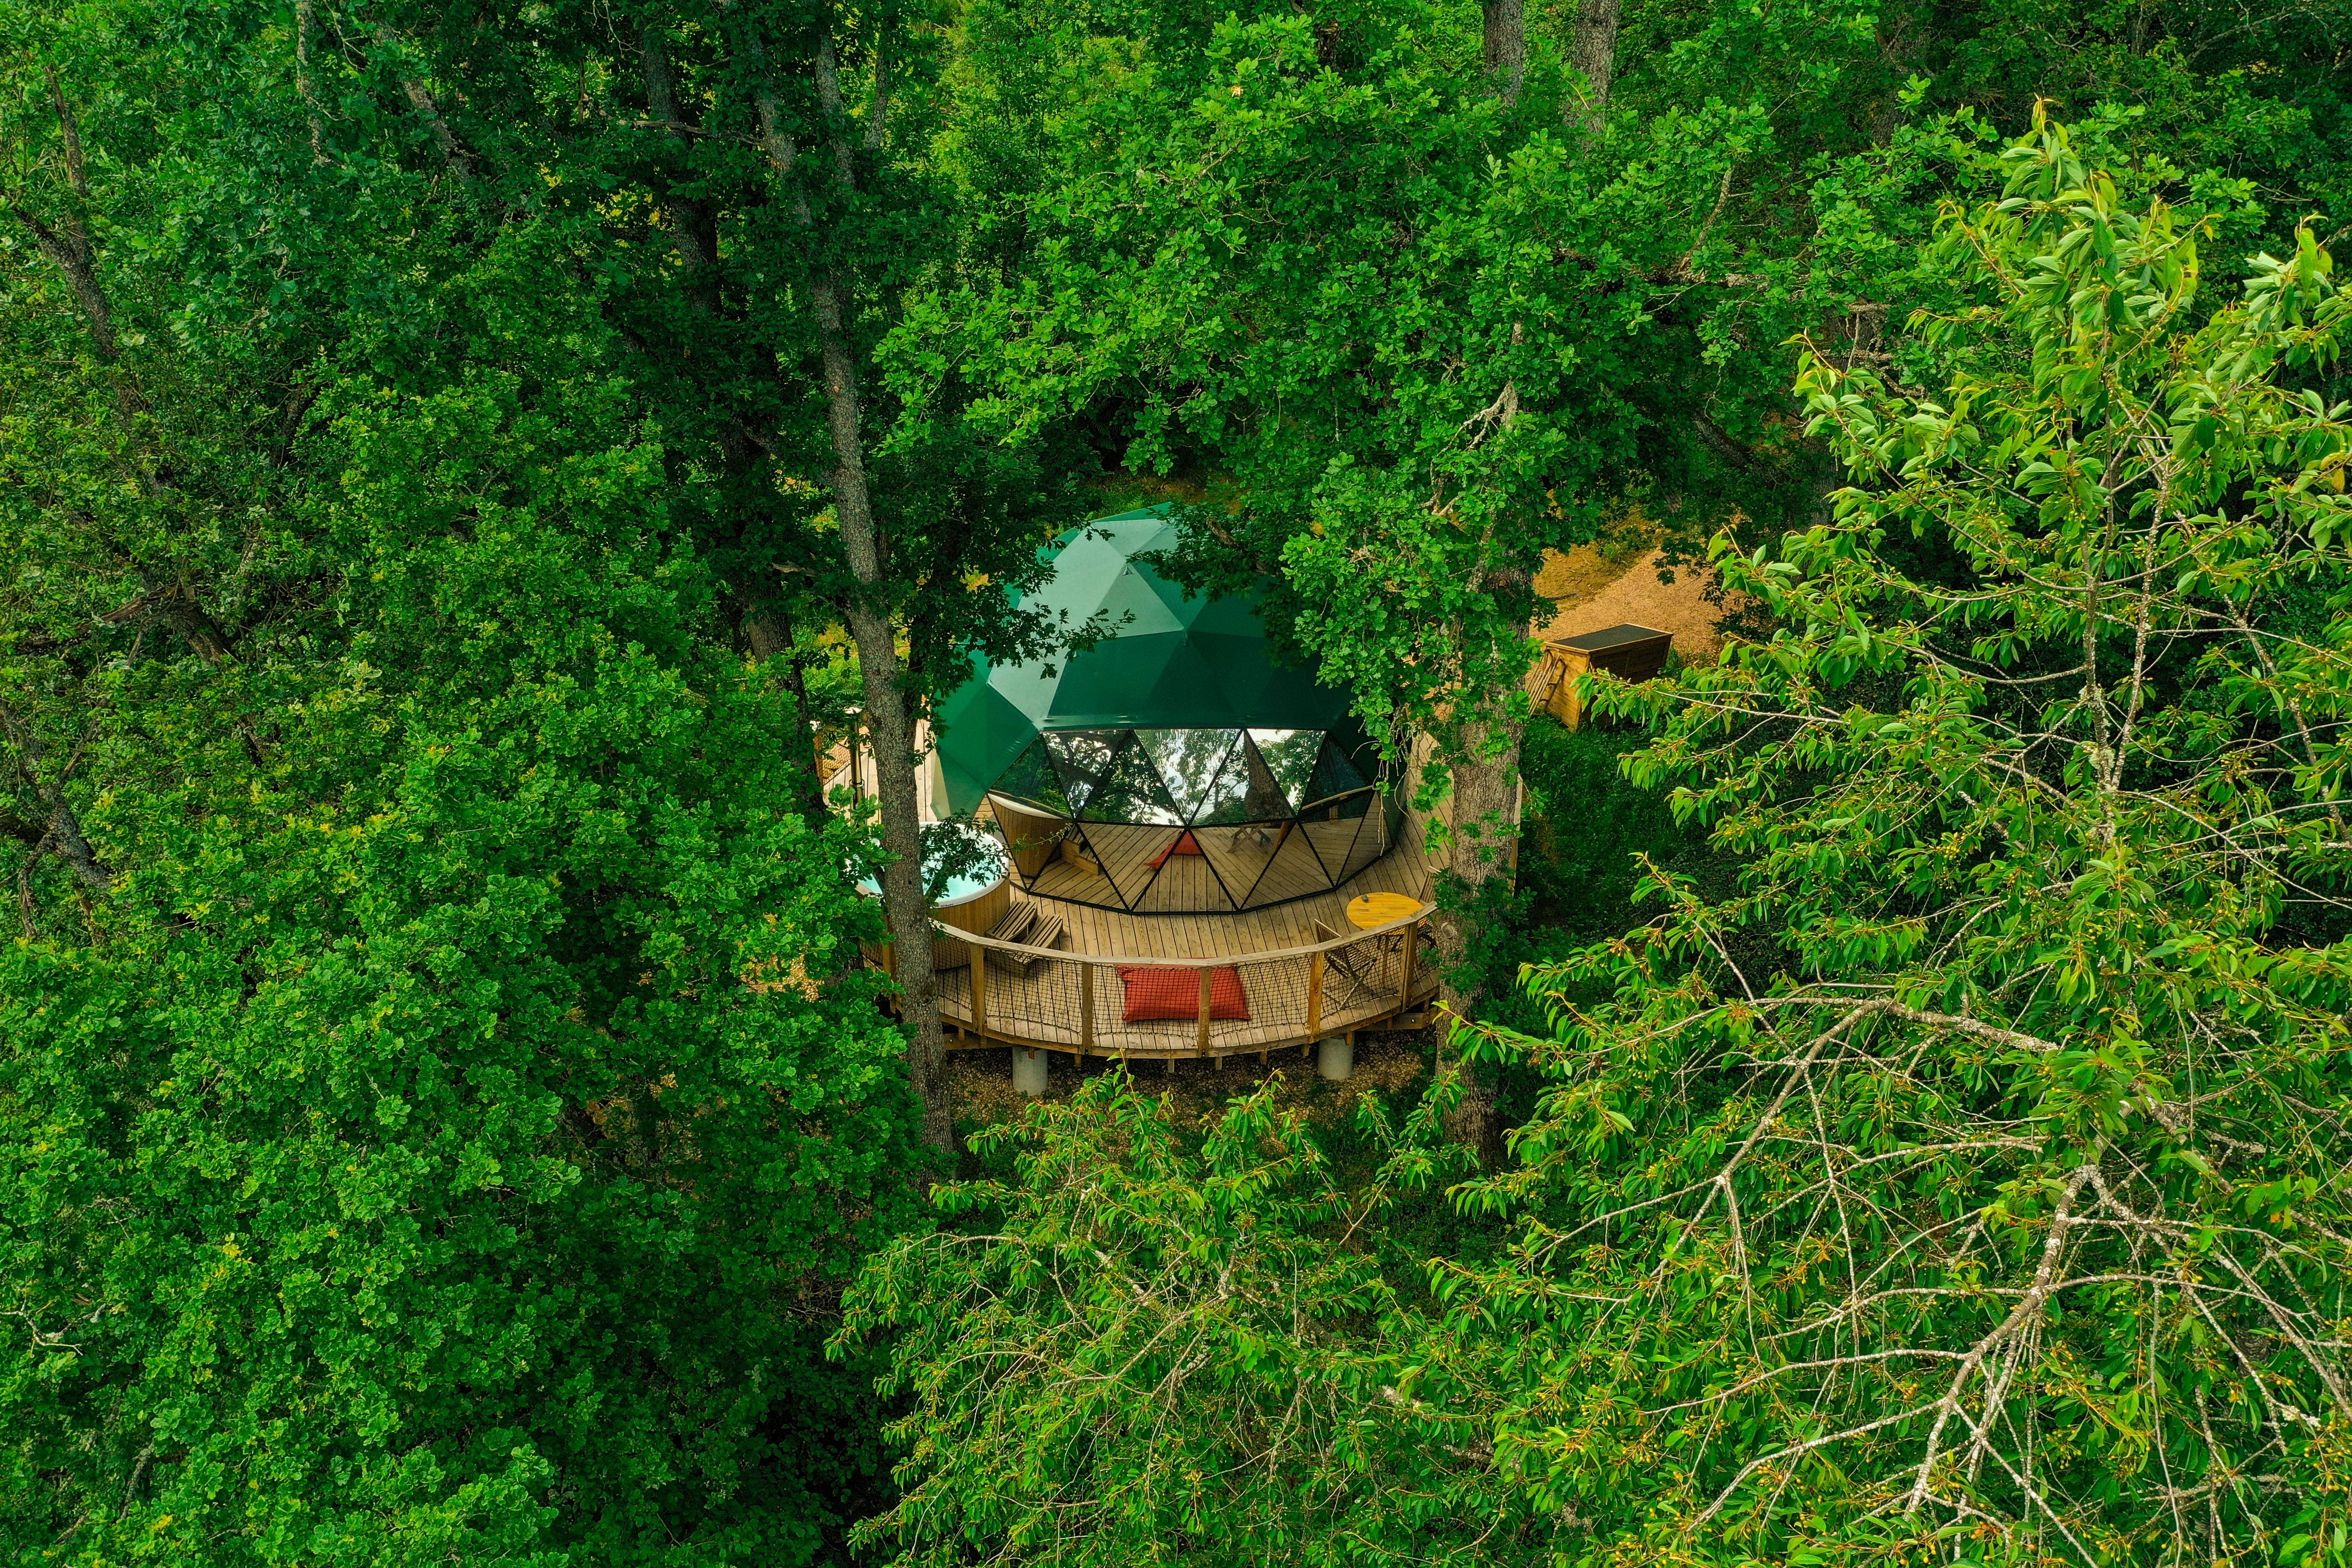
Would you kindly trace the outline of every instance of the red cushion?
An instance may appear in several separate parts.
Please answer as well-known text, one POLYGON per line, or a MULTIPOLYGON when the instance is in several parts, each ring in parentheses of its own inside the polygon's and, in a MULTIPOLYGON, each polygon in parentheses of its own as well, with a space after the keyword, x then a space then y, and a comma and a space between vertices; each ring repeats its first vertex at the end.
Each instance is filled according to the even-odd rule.
POLYGON ((1200 856, 1203 853, 1189 830, 1186 830, 1150 862, 1156 869, 1162 867, 1167 859, 1175 855, 1188 855, 1200 856))
MULTIPOLYGON (((1118 971, 1125 992, 1124 1022, 1198 1019, 1200 1009, 1200 969, 1165 967, 1119 966, 1118 971)), ((1211 968, 1211 1019, 1245 1020, 1250 1018, 1244 988, 1234 966, 1227 965, 1211 968)))

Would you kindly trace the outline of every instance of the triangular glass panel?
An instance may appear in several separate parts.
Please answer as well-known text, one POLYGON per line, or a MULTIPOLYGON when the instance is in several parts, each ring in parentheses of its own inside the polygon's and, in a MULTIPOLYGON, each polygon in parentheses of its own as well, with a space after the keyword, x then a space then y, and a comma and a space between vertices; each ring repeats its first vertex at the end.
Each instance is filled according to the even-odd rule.
POLYGON ((1105 847, 1095 843, 1075 821, 1068 826, 1064 862, 1048 873, 1051 881, 1042 889, 1052 897, 1100 908, 1126 911, 1129 907, 1108 862, 1105 847))
POLYGON ((1350 850, 1360 832, 1361 818, 1329 819, 1318 810, 1312 818, 1301 821, 1297 831, 1306 837, 1318 860, 1335 885, 1344 879, 1344 866, 1350 850))
POLYGON ((1368 788, 1372 780, 1327 736, 1318 752, 1305 801, 1310 803, 1368 788))
POLYGON ((1126 743, 1118 748, 1099 783, 1081 805, 1079 814, 1088 821, 1180 825, 1183 817, 1158 774, 1146 749, 1129 734, 1126 743))
POLYGON ((1255 742, 1247 737, 1228 765, 1228 778, 1220 783, 1220 798, 1238 790, 1239 800, 1221 800, 1221 818, 1225 821, 1267 822, 1289 820, 1296 810, 1281 782, 1255 742))
POLYGON ((1240 908, 1269 857, 1270 847, 1279 828, 1255 825, 1205 827, 1194 830, 1195 840, 1226 901, 1223 907, 1240 908))
POLYGON ((1358 826, 1357 835, 1338 873, 1341 879, 1351 878, 1381 857, 1391 846, 1385 812, 1375 810, 1368 814, 1358 826))
POLYGON ((1253 908, 1329 891, 1334 880, 1321 861, 1304 825, 1293 822, 1276 826, 1268 831, 1274 841, 1268 862, 1244 900, 1245 907, 1253 908))
POLYGON ((1235 823, 1258 820, 1253 813, 1257 807, 1269 806, 1275 817, 1287 814, 1287 808, 1255 748, 1244 738, 1234 747, 1202 800, 1194 809, 1194 823, 1235 823))
POLYGON ((1201 821, 1227 760, 1241 735, 1235 729, 1184 728, 1177 729, 1138 729, 1137 741, 1150 758, 1185 821, 1201 821))
POLYGON ((1361 797, 1371 803, 1340 873, 1343 877, 1352 877, 1397 846, 1407 829, 1407 817, 1399 794, 1394 789, 1361 797))
POLYGON ((1138 914, 1224 912, 1237 907, 1215 873, 1201 830, 1183 829, 1182 839, 1166 830, 1159 830, 1163 848, 1152 856, 1161 862, 1150 883, 1132 904, 1138 914), (1201 852, 1175 852, 1189 839, 1186 849, 1201 852))
POLYGON ((992 791, 1031 804, 1058 817, 1071 814, 1066 786, 1043 737, 1029 744, 992 786, 992 791))
POLYGON ((1059 848, 1069 832, 1069 823, 1060 816, 1044 813, 1026 801, 1017 802, 1001 793, 991 793, 988 807, 999 834, 1024 885, 1034 885, 1039 878, 1049 874, 1058 862, 1059 848))
POLYGON ((1324 742, 1324 731, 1315 729, 1255 729, 1248 732, 1268 777, 1287 806, 1293 810, 1307 799, 1318 752, 1324 742))
POLYGON ((1160 870, 1152 863, 1169 845, 1173 832, 1167 827, 1120 823, 1088 822, 1082 830, 1086 849, 1120 906, 1131 912, 1136 910, 1160 870))
POLYGON ((1118 730, 1082 730, 1049 733, 1044 738, 1060 773, 1066 799, 1073 815, 1083 807, 1110 767, 1125 732, 1118 730))
POLYGON ((1377 793, 1376 789, 1367 787, 1340 796, 1318 800, 1301 813, 1302 819, 1318 821, 1354 821, 1366 815, 1377 793))

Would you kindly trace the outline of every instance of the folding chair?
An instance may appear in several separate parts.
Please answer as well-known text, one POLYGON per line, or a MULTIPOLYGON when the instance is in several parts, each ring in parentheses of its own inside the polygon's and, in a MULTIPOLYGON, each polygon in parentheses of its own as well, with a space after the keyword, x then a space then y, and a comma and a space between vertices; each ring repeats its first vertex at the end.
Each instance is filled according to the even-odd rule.
MULTIPOLYGON (((1329 998, 1329 1005, 1335 1009, 1343 1008, 1358 997, 1370 997, 1375 994, 1372 977, 1366 972, 1361 944, 1331 948, 1327 956, 1327 973, 1338 975, 1348 984, 1345 993, 1329 998)), ((1342 934, 1317 918, 1309 922, 1318 942, 1336 942, 1342 934)))
MULTIPOLYGON (((1045 912, 1030 903, 1013 904, 988 933, 992 937, 1032 947, 1047 948, 1057 946, 1066 932, 1062 916, 1045 912)), ((1026 978, 1037 959, 1027 956, 990 949, 987 957, 991 965, 1026 978)))

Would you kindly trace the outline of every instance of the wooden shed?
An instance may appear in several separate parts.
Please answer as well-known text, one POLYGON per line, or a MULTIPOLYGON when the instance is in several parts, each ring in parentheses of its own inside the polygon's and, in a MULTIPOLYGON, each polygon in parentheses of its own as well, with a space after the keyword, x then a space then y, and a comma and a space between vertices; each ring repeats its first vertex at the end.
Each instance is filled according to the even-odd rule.
POLYGON ((1663 673, 1672 642, 1672 633, 1632 623, 1623 623, 1573 637, 1546 642, 1544 657, 1531 684, 1536 701, 1572 729, 1580 726, 1582 706, 1577 691, 1577 677, 1591 670, 1602 670, 1632 683, 1648 680, 1663 673))

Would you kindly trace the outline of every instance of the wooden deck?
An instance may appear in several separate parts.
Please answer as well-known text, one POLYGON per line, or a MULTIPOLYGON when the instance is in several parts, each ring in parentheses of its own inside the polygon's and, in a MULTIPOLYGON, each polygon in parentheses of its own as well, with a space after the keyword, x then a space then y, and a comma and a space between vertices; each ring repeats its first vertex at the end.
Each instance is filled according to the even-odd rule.
MULTIPOLYGON (((1402 893, 1426 904, 1431 884, 1418 821, 1408 818, 1390 852, 1360 868, 1338 889, 1235 914, 1129 914, 1016 890, 1013 896, 1060 915, 1067 934, 1050 952, 952 939, 942 943, 940 993, 953 1050, 1012 1044, 1097 1055, 1155 1059, 1265 1051, 1390 1022, 1422 1009, 1437 987, 1424 920, 1419 915, 1371 933, 1358 933, 1345 918, 1349 900, 1373 892, 1402 893), (1250 1017, 1125 1022, 1119 963, 1198 967, 1202 959, 1234 967, 1250 1017), (1339 937, 1333 941, 1316 930, 1318 922, 1339 937)), ((1176 857, 1160 874, 1210 875, 1202 857, 1176 857)), ((1100 887, 1102 879, 1072 866, 1070 874, 1100 887)), ((1352 849, 1357 823, 1306 825, 1348 830, 1352 849)), ((1265 860, 1280 859, 1269 843, 1265 860)))

